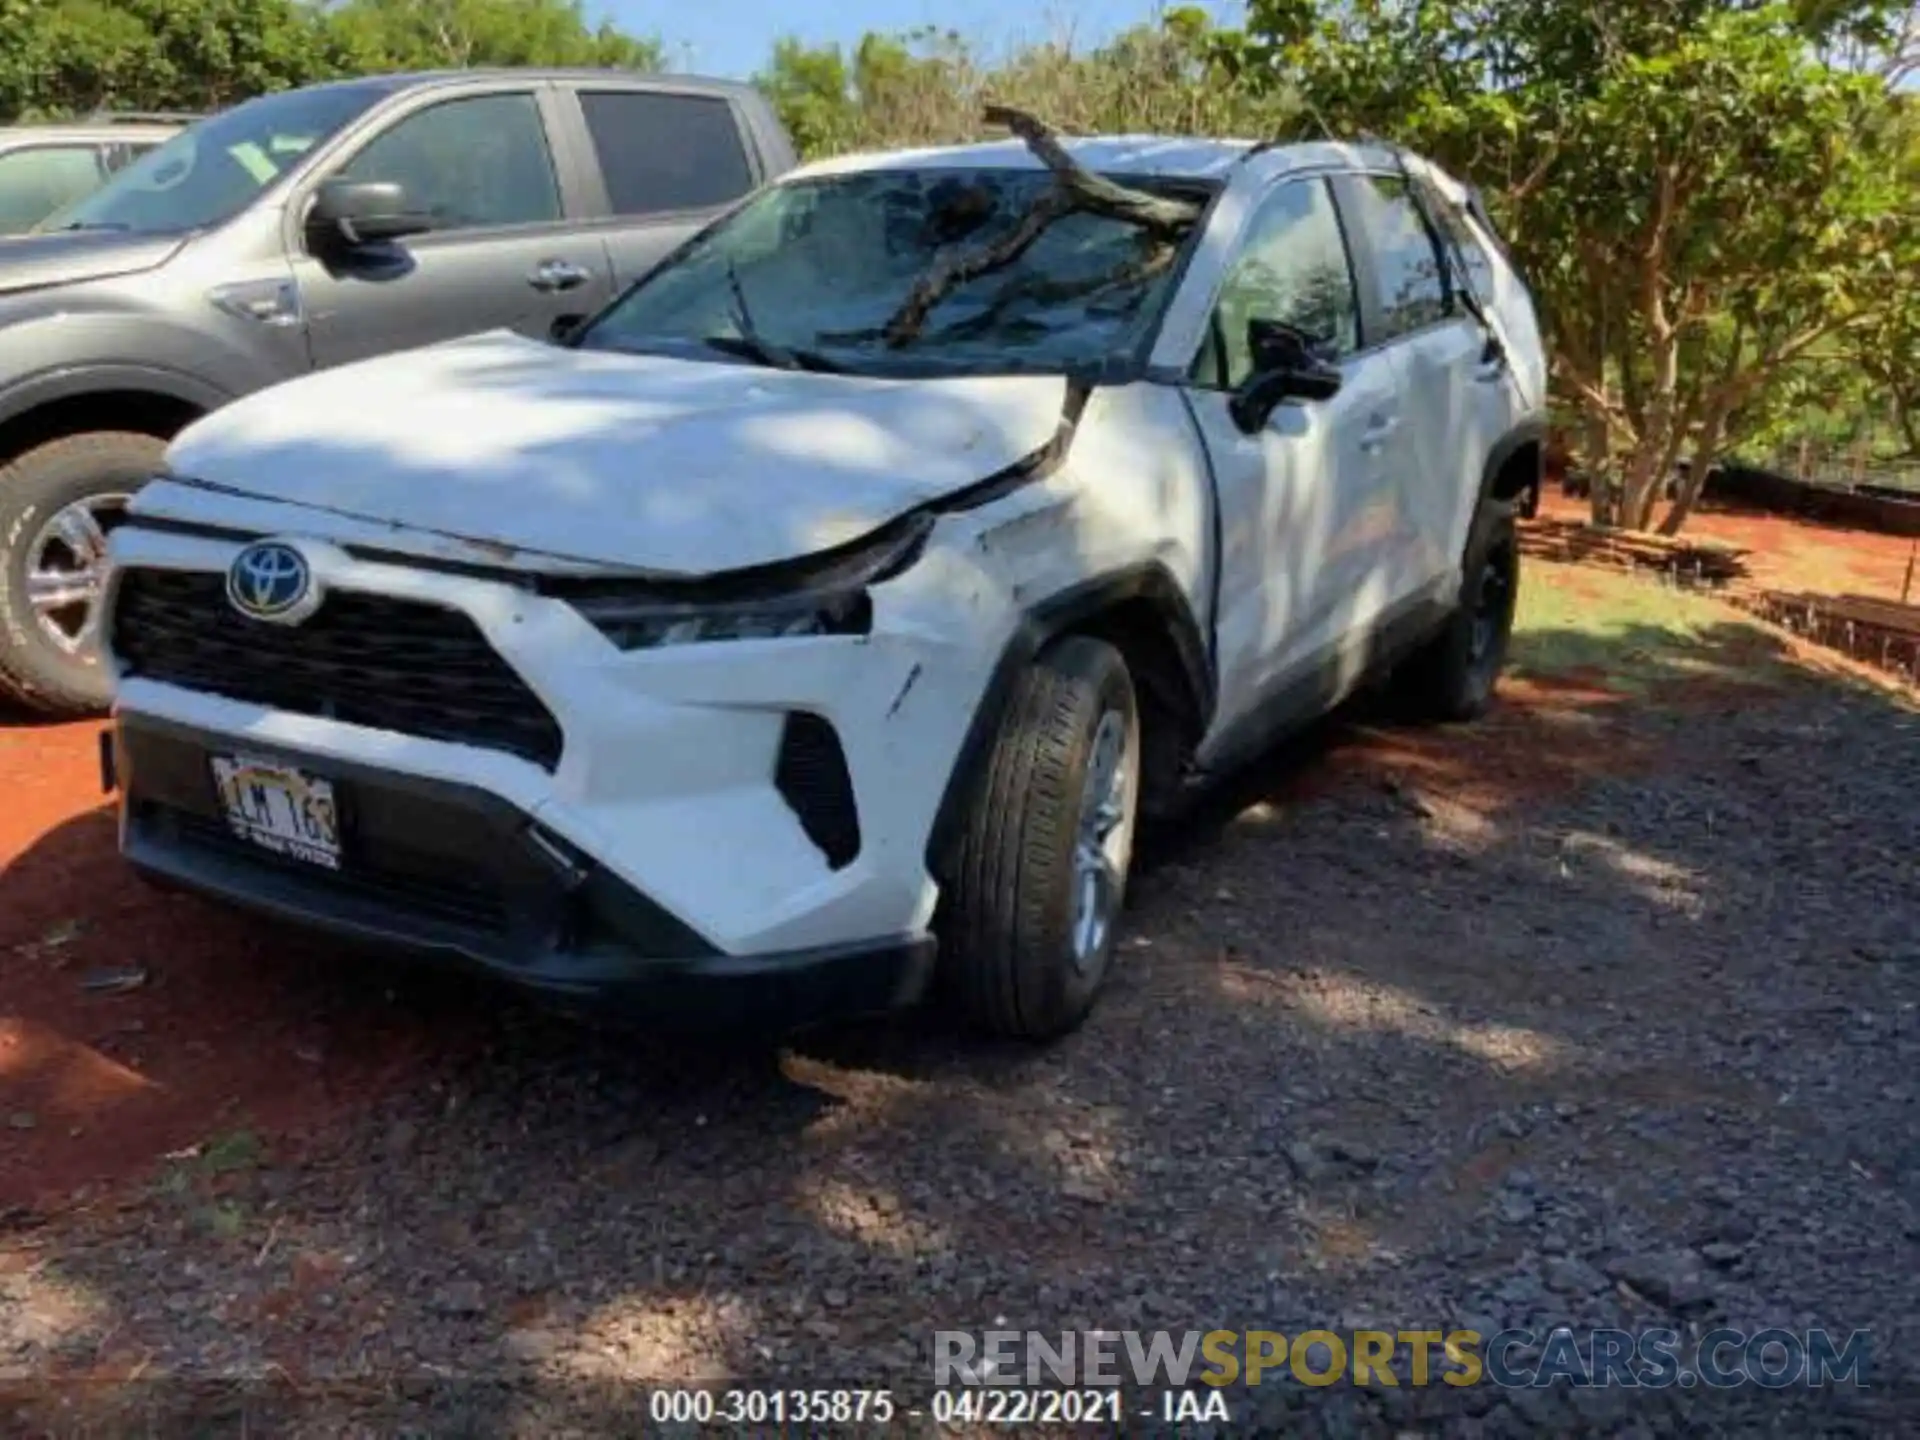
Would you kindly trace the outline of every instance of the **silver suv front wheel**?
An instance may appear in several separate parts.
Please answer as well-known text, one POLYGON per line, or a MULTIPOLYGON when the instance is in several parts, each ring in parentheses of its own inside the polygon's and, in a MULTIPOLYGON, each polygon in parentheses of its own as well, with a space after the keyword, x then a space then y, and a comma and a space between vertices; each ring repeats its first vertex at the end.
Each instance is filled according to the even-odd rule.
POLYGON ((153 436, 124 432, 102 432, 56 438, 0 466, 0 698, 13 697, 44 713, 76 717, 105 710, 111 696, 111 679, 100 652, 107 535, 137 489, 161 468, 165 442, 153 436))

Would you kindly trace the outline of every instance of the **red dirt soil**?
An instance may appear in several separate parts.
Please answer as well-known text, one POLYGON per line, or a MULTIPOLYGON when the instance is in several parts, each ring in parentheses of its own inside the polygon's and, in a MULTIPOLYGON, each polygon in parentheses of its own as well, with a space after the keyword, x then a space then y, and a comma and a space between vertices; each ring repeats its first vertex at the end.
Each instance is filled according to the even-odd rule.
POLYGON ((0 1220, 15 1207, 49 1208, 78 1199, 85 1187, 149 1175, 161 1157, 212 1137, 241 1131, 295 1138, 397 1081, 429 1037, 382 1025, 372 1004, 349 1025, 330 1022, 290 979, 290 947, 265 926, 185 897, 161 894, 130 877, 116 855, 112 815, 100 792, 96 722, 43 728, 0 713, 0 1220), (127 966, 146 970, 145 984, 117 995, 87 991, 87 977, 127 966))
MULTIPOLYGON (((1916 541, 1904 537, 1826 526, 1766 513, 1707 507, 1690 516, 1681 537, 1712 539, 1748 549, 1746 561, 1755 582, 1765 588, 1831 594, 1852 593, 1897 601, 1916 541)), ((1541 496, 1540 515, 1564 519, 1586 519, 1591 514, 1586 500, 1567 497, 1550 487, 1541 496)), ((1920 566, 1916 566, 1913 599, 1920 603, 1920 566)))
MULTIPOLYGON (((1323 796, 1356 782, 1378 785, 1492 816, 1512 808, 1560 797, 1600 778, 1646 773, 1661 763, 1658 743, 1635 729, 1632 721, 1645 702, 1608 688, 1603 675, 1573 672, 1549 678, 1503 678, 1496 708, 1474 726, 1431 729, 1357 726, 1342 732, 1315 763, 1290 776, 1269 798, 1284 803, 1323 796)), ((1752 697, 1753 686, 1736 683, 1732 688, 1691 680, 1661 703, 1708 707, 1752 697)))
MULTIPOLYGON (((278 1157, 416 1075, 424 1053, 449 1049, 457 1037, 381 1003, 380 969, 364 961, 330 987, 313 981, 342 958, 321 942, 287 936, 264 921, 145 886, 128 873, 116 853, 112 812, 99 790, 97 723, 36 727, 0 713, 0 1128, 0 1226, 12 1206, 48 1210, 85 1199, 104 1185, 150 1178, 164 1156, 219 1136, 249 1130, 278 1157), (145 968, 146 983, 118 995, 87 990, 89 975, 131 965, 145 968)), ((1268 799, 1293 801, 1355 784, 1387 787, 1488 814, 1565 792, 1602 775, 1638 773, 1658 764, 1657 744, 1633 724, 1640 706, 1607 687, 1601 674, 1566 674, 1552 680, 1507 678, 1494 712, 1477 726, 1426 730, 1344 727, 1304 764, 1280 767, 1268 799)), ((1690 705, 1736 705, 1751 691, 1719 682, 1662 701, 1690 705)))

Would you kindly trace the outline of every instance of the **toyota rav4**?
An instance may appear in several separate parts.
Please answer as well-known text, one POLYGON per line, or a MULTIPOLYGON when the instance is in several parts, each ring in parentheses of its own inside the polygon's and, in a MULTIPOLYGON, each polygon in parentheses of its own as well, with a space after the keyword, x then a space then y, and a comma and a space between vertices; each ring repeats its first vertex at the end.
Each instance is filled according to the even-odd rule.
POLYGON ((308 927, 466 961, 569 1001, 794 1024, 912 1003, 936 988, 985 1031, 1041 1039, 1078 1025, 1111 967, 1137 825, 1375 678, 1433 717, 1465 720, 1485 708, 1503 660, 1517 586, 1513 501, 1539 482, 1545 367, 1533 304, 1472 191, 1419 157, 1376 143, 1271 145, 1139 136, 1062 141, 1029 117, 1003 113, 1019 141, 831 160, 792 173, 717 219, 589 320, 549 341, 499 331, 300 378, 226 407, 182 432, 112 538, 107 641, 118 685, 106 780, 120 790, 123 852, 139 871, 308 927))

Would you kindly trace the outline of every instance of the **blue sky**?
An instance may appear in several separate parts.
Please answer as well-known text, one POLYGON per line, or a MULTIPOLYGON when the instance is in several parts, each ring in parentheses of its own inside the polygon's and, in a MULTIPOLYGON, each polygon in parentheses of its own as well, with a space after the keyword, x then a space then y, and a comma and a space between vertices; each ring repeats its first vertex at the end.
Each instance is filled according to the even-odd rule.
MULTIPOLYGON (((762 64, 775 38, 790 33, 810 42, 854 43, 865 31, 898 31, 928 25, 957 30, 992 51, 1012 44, 1072 36, 1077 43, 1097 43, 1127 26, 1150 18, 1157 8, 1153 0, 797 0, 588 0, 587 11, 593 19, 609 18, 631 33, 657 35, 665 40, 676 69, 745 78, 762 64)), ((1203 6, 1225 21, 1237 21, 1243 8, 1239 0, 1215 0, 1203 6)))

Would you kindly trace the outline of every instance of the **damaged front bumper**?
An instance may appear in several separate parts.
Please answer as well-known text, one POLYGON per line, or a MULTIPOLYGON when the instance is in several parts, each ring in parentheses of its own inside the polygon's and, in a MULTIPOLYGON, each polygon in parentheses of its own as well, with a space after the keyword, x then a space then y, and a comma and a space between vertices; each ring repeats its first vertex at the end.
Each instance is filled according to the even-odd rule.
MULTIPOLYGON (((233 749, 232 737, 124 715, 112 732, 109 776, 121 785, 120 840, 125 859, 146 878, 379 950, 474 968, 565 1005, 628 1011, 699 1026, 783 1030, 909 1006, 922 998, 931 977, 935 946, 930 935, 904 935, 744 956, 722 953, 640 891, 549 833, 511 804, 480 789, 334 760, 320 762, 343 796, 350 796, 351 864, 335 871, 265 851, 229 830, 207 779, 210 757, 233 749)), ((311 757, 275 748, 265 757, 292 765, 314 765, 311 757)))
POLYGON ((928 838, 1000 646, 975 644, 995 612, 977 600, 961 625, 948 608, 976 582, 942 555, 877 591, 867 633, 622 649, 573 606, 503 577, 447 572, 328 540, 294 539, 329 598, 302 624, 262 627, 230 617, 216 592, 242 540, 135 523, 116 532, 108 641, 118 673, 113 767, 122 791, 122 847, 146 875, 356 940, 466 963, 562 999, 619 994, 665 1014, 796 1024, 913 1003, 928 983, 936 889, 927 864, 928 838), (261 849, 224 819, 211 764, 237 754, 320 778, 338 797, 338 869, 261 849), (510 691, 553 727, 504 726, 499 698, 510 691), (325 619, 336 593, 353 626, 325 619))

